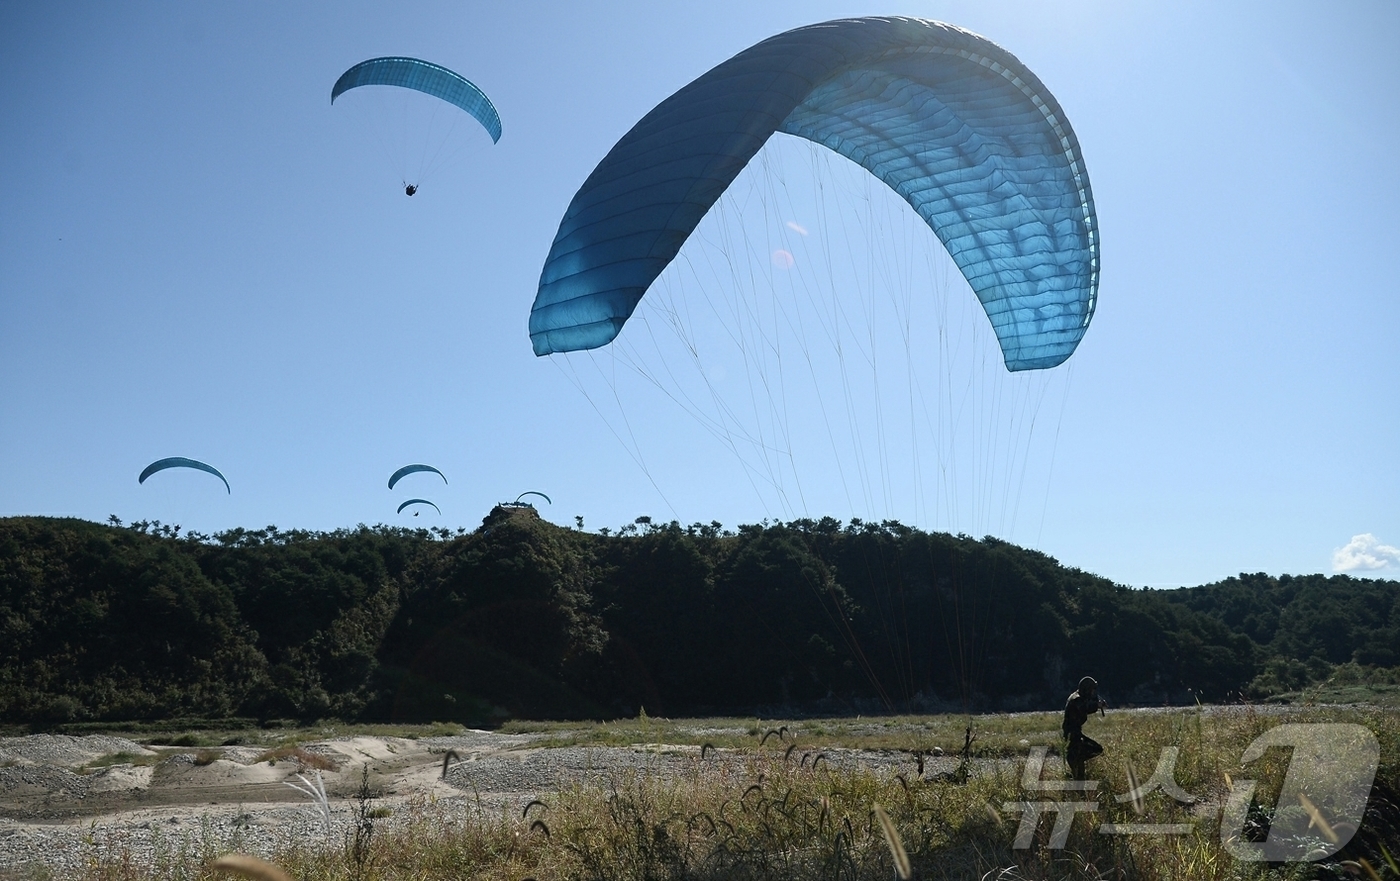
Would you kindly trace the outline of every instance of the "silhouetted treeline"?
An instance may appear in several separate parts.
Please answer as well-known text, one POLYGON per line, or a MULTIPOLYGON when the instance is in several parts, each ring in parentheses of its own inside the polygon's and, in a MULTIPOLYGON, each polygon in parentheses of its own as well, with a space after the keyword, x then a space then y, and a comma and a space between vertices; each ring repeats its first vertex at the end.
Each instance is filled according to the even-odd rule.
POLYGON ((266 529, 182 536, 172 527, 27 517, 0 519, 0 722, 36 725, 174 717, 492 722, 506 717, 612 717, 647 712, 675 716, 722 713, 1055 708, 1086 672, 1100 678, 1105 695, 1119 705, 1215 701, 1296 689, 1325 677, 1340 664, 1400 666, 1400 583, 1344 577, 1246 575, 1208 586, 1169 591, 1132 590, 999 540, 927 533, 895 523, 823 520, 746 526, 655 524, 645 517, 615 532, 588 533, 542 522, 531 507, 497 507, 476 532, 360 526, 328 533, 266 529))

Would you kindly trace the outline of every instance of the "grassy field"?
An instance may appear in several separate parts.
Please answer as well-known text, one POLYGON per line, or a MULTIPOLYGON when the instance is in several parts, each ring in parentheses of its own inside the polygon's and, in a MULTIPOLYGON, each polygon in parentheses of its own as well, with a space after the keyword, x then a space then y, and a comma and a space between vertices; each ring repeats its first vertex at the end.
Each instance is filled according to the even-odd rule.
POLYGON ((1269 699, 1269 703, 1310 706, 1319 705, 1364 705, 1388 708, 1394 710, 1400 709, 1400 684, 1376 683, 1355 683, 1343 681, 1328 680, 1303 691, 1284 693, 1269 699))
MULTIPOLYGON (((1088 768, 1100 785, 1098 792, 1027 791, 1022 775, 1027 756, 1040 747, 1049 752, 1042 779, 1060 780, 1058 714, 880 717, 802 720, 636 718, 594 725, 513 722, 504 731, 542 735, 532 746, 694 746, 682 775, 663 778, 640 771, 562 788, 519 812, 493 812, 477 804, 416 798, 387 819, 366 791, 345 827, 322 839, 297 841, 263 857, 299 881, 461 881, 465 879, 636 879, 892 879, 907 874, 924 879, 1140 879, 1184 881, 1335 878, 1400 879, 1400 742, 1400 713, 1390 708, 1243 707, 1111 712, 1088 726, 1107 751, 1088 768), (1255 737, 1284 722, 1360 723, 1381 743, 1380 766, 1362 827, 1340 853, 1314 862, 1271 864, 1237 860, 1222 841, 1220 812, 1237 780, 1260 780, 1246 835, 1266 831, 1290 756, 1274 748, 1246 767, 1240 758, 1255 737), (1076 815, 1062 846, 1055 846, 1054 813, 1048 809, 1022 847, 1016 847, 1024 802, 1082 802, 1093 799, 1098 809, 1076 815), (1116 799, 1152 775, 1167 746, 1178 750, 1171 779, 1195 801, 1186 804, 1161 792, 1122 802, 1116 799), (855 770, 819 760, 824 750, 881 750, 899 754, 893 770, 855 770), (1173 824, 1174 834, 1102 834, 1102 824, 1173 824)), ((90 855, 82 881, 124 881, 149 878, 195 881, 227 876, 213 862, 238 842, 200 840, 197 836, 157 855, 156 866, 139 866, 118 848, 90 855)), ((189 737, 191 747, 231 739, 273 748, 366 730, 341 725, 276 732, 205 731, 155 734, 154 740, 189 737)), ((453 731, 442 726, 422 729, 374 728, 375 733, 409 736, 453 731)), ((1307 831, 1322 851, 1332 830, 1324 820, 1307 831)))

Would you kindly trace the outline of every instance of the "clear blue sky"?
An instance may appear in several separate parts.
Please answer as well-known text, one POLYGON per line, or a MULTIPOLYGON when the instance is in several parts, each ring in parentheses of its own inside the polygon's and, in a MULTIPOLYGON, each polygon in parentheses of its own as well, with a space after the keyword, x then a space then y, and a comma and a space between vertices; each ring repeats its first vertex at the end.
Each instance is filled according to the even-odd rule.
MULTIPOLYGON (((1375 536, 1384 568, 1354 574, 1400 577, 1387 546, 1400 545, 1400 300, 1395 263, 1400 244, 1400 6, 1393 3, 1059 3, 639 2, 612 3, 4 4, 0 23, 0 515, 154 518, 207 532, 232 526, 327 529, 371 522, 476 527, 492 504, 533 488, 550 493, 549 520, 615 527, 640 515, 736 525, 778 515, 738 475, 732 459, 679 410, 643 405, 627 415, 642 436, 646 474, 558 367, 532 355, 525 327, 543 260, 566 205, 595 163, 647 110, 705 70, 765 37, 806 23, 861 14, 902 14, 953 22, 1002 44, 1035 71, 1063 105, 1083 147, 1101 222, 1104 264, 1098 311, 1048 418, 1054 460, 1005 537, 1130 586, 1196 584, 1243 572, 1332 572, 1334 552, 1359 534, 1375 536), (431 59, 461 72, 489 93, 505 122, 501 143, 475 138, 412 200, 356 120, 356 106, 327 103, 333 80, 355 61, 395 53, 431 59), (196 472, 136 484, 147 462, 178 454, 221 467, 234 491, 196 472), (417 460, 438 465, 452 483, 419 474, 391 493, 384 484, 394 467, 417 460), (394 515, 406 488, 440 504, 443 518, 394 515)), ((814 493, 806 516, 887 516, 814 493)), ((917 525, 983 535, 985 522, 929 519, 917 525)))

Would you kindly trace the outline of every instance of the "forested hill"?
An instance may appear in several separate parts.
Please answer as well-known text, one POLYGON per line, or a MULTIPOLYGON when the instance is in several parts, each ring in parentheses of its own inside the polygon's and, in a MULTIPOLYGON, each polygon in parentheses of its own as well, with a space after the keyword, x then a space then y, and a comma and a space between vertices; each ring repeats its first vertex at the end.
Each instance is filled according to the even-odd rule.
POLYGON ((1132 590, 1002 541, 923 532, 894 523, 811 521, 737 527, 638 522, 595 534, 545 523, 530 507, 497 507, 476 532, 369 527, 323 532, 237 529, 207 537, 145 522, 126 526, 34 517, 0 519, 0 723, 37 725, 158 718, 357 719, 488 723, 508 717, 612 717, 646 712, 674 716, 718 713, 1055 708, 1081 675, 1094 674, 1115 705, 1217 701, 1302 687, 1347 668, 1400 665, 1400 582, 1337 577, 1248 575, 1207 586, 1169 591, 1132 590))

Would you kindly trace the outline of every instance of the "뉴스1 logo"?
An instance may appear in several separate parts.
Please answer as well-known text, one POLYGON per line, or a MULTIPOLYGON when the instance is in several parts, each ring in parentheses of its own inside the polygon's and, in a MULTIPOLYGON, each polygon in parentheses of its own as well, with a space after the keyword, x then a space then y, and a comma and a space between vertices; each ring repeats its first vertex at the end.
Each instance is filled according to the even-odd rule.
MULTIPOLYGON (((1221 842, 1230 854, 1240 860, 1278 862, 1322 860, 1338 852, 1349 842, 1361 824, 1379 761, 1379 745, 1373 733, 1362 725, 1343 723, 1289 723, 1274 728, 1256 738, 1241 756, 1242 765, 1261 758, 1269 747, 1292 747, 1292 753, 1265 840, 1249 841, 1245 831, 1257 787, 1257 780, 1232 780, 1221 821, 1221 842)), ((1051 849, 1064 848, 1075 815, 1096 812, 1100 803, 1086 795, 1098 790, 1099 781, 1041 780, 1047 749, 1039 746, 1030 752, 1022 777, 1022 789, 1029 791, 1086 792, 1083 801, 1024 801, 1003 803, 1003 810, 1022 813, 1013 848, 1029 848, 1042 816, 1055 816, 1048 844, 1051 849)), ((1183 790, 1174 779, 1178 747, 1163 747, 1152 776, 1115 800, 1140 804, 1148 796, 1159 792, 1181 804, 1194 804, 1199 799, 1183 790)), ((1097 830, 1102 835, 1187 835, 1196 827, 1194 822, 1165 824, 1103 823, 1097 830)))

